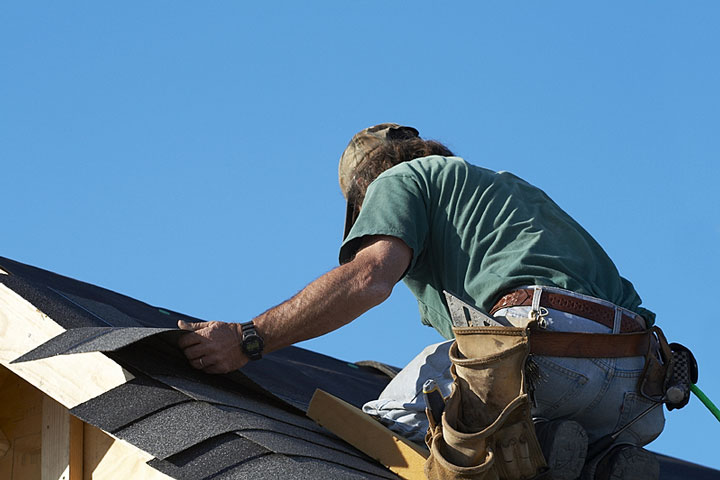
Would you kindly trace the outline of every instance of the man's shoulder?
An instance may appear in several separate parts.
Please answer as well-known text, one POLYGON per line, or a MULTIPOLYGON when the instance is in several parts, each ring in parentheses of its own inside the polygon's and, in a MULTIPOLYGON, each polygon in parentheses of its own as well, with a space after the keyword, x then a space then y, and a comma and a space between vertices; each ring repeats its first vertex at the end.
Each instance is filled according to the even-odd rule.
POLYGON ((385 177, 398 176, 433 177, 447 175, 455 175, 459 174, 468 175, 495 175, 496 172, 470 163, 461 157, 455 156, 446 156, 432 155, 418 158, 402 163, 391 168, 381 174, 385 177))
POLYGON ((448 156, 433 155, 417 158, 397 166, 404 166, 409 169, 433 170, 448 169, 453 169, 474 167, 461 157, 455 156, 448 156))
POLYGON ((435 155, 413 159, 395 166, 382 173, 371 185, 371 189, 396 190, 402 188, 412 191, 420 191, 429 196, 434 192, 454 192, 458 194, 487 188, 498 180, 498 173, 472 164, 460 157, 454 156, 439 156, 435 155))

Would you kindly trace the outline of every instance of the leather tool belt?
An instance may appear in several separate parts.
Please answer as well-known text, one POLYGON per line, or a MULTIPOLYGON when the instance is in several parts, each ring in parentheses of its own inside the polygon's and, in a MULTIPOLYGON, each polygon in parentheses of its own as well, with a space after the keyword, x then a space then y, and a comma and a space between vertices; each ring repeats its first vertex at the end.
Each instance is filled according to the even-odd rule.
MULTIPOLYGON (((613 330, 616 307, 586 299, 547 290, 543 290, 540 299, 540 306, 576 315, 597 322, 613 330)), ((490 311, 490 315, 494 315, 500 309, 518 306, 528 306, 532 304, 534 289, 519 289, 502 296, 490 311)), ((647 327, 643 317, 635 313, 623 309, 621 320, 620 333, 643 332, 647 327)))
POLYGON ((641 356, 647 356, 653 342, 654 330, 635 333, 608 334, 565 332, 550 331, 534 328, 529 337, 531 354, 560 357, 591 358, 607 358, 641 356))
MULTIPOLYGON (((646 371, 637 387, 644 396, 664 398, 672 368, 672 354, 661 330, 656 327, 646 330, 644 320, 630 312, 590 301, 543 290, 539 293, 541 306, 580 315, 613 328, 616 318, 621 319, 626 333, 605 334, 550 331, 540 327, 537 317, 530 316, 531 321, 524 327, 493 326, 493 320, 445 291, 454 327, 455 341, 449 353, 452 364, 453 390, 447 401, 441 421, 437 423, 428 414, 430 425, 426 438, 431 454, 425 466, 426 477, 432 480, 516 480, 535 479, 544 476, 547 467, 534 432, 525 371, 530 354, 585 358, 646 356, 646 371)), ((522 290, 503 297, 494 311, 511 306, 532 304, 533 290, 522 290)))

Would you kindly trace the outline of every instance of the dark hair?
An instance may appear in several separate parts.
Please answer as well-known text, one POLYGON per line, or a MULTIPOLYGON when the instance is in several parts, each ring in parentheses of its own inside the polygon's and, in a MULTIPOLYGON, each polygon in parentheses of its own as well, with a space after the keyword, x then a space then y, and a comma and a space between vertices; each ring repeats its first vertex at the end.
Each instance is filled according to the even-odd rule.
POLYGON ((424 140, 418 137, 413 138, 387 141, 381 146, 372 151, 361 163, 355 171, 353 182, 348 192, 348 201, 358 209, 362 206, 367 188, 381 173, 390 168, 401 163, 430 155, 453 156, 452 152, 444 145, 434 140, 424 140))

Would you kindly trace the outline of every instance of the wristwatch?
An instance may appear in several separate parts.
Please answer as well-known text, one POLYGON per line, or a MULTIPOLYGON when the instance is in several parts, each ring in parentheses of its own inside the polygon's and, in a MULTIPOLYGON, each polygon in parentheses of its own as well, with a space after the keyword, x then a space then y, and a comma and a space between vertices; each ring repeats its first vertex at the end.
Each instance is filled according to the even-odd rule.
POLYGON ((257 332, 253 321, 248 321, 250 322, 240 323, 242 335, 241 348, 244 354, 248 356, 250 360, 258 360, 262 358, 262 353, 264 346, 264 342, 261 336, 257 332))

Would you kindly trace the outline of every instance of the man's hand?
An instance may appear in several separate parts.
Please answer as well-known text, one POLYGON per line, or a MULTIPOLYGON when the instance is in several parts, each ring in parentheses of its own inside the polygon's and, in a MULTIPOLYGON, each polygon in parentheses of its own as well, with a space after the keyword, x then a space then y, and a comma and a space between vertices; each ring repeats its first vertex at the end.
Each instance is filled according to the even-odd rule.
POLYGON ((241 340, 240 325, 222 322, 201 322, 193 323, 180 320, 177 324, 179 328, 190 332, 179 339, 178 344, 193 367, 207 373, 217 374, 230 372, 242 367, 250 360, 241 350, 241 340))
MULTIPOLYGON (((253 319, 256 328, 264 341, 264 352, 269 353, 301 341, 320 336, 343 326, 386 299, 410 264, 413 251, 400 239, 389 236, 370 236, 365 239, 361 248, 353 260, 332 270, 315 280, 289 300, 269 310, 253 319)), ((193 323, 178 321, 178 327, 189 332, 178 341, 192 367, 207 373, 226 373, 242 367, 250 360, 241 350, 241 324, 218 322, 203 322, 193 323)))

